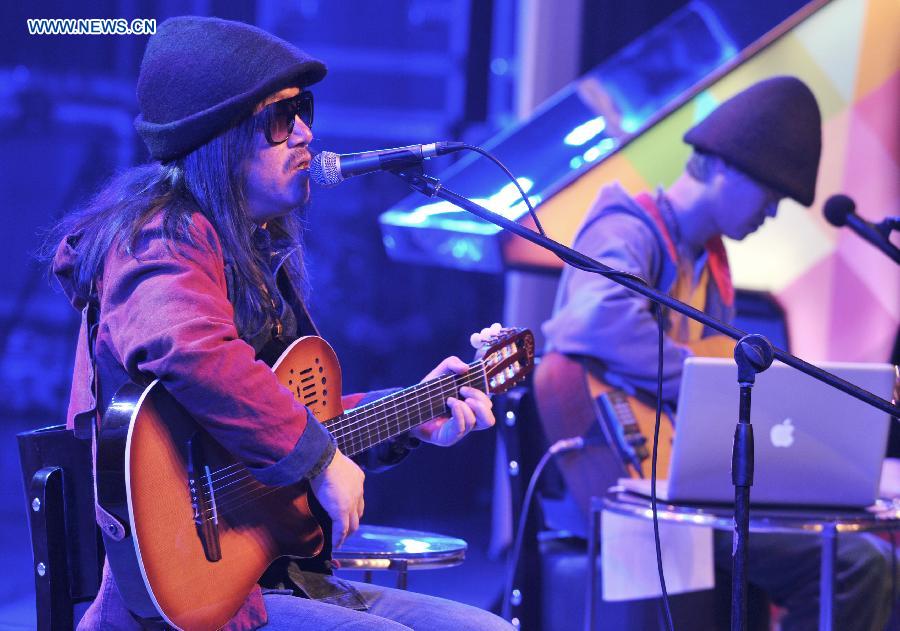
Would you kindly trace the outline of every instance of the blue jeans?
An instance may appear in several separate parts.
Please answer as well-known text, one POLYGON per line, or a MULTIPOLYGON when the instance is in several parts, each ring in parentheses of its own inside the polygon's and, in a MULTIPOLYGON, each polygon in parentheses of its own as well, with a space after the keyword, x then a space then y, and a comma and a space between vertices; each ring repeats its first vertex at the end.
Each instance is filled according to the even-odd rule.
POLYGON ((486 611, 456 602, 417 593, 368 584, 348 581, 358 591, 368 606, 368 611, 360 611, 337 605, 285 594, 268 594, 264 595, 269 623, 261 628, 267 630, 298 629, 321 631, 336 629, 343 631, 359 630, 374 631, 398 631, 406 629, 418 629, 432 631, 509 631, 514 628, 502 619, 486 611))

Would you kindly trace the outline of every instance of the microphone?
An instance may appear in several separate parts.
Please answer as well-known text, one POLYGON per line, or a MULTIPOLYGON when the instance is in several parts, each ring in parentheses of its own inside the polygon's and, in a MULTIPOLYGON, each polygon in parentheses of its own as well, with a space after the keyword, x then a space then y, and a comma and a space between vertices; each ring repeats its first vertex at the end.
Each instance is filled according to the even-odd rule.
POLYGON ((310 166, 310 174, 314 182, 325 187, 335 186, 347 178, 377 171, 388 171, 417 165, 426 159, 462 150, 466 147, 465 143, 457 142, 436 142, 436 143, 413 145, 398 148, 377 150, 358 153, 340 154, 324 151, 314 156, 310 166))
POLYGON ((828 222, 837 227, 847 226, 859 236, 883 252, 896 263, 900 265, 900 250, 890 242, 887 232, 882 230, 881 227, 863 219, 855 211, 855 202, 846 195, 838 194, 830 197, 826 202, 824 208, 824 215, 828 222))

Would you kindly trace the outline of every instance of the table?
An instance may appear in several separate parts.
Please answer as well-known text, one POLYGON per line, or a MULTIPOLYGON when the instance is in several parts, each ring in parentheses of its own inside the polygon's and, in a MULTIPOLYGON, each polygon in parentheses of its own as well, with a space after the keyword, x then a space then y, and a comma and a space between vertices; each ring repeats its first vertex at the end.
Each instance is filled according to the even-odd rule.
MULTIPOLYGON (((820 631, 833 631, 834 566, 836 557, 836 538, 839 533, 891 530, 900 527, 900 498, 892 501, 880 500, 874 505, 864 510, 803 508, 791 509, 780 507, 751 507, 750 533, 817 533, 822 539, 822 553, 820 583, 820 631)), ((593 630, 595 609, 594 600, 597 586, 596 565, 601 511, 606 510, 621 515, 652 520, 651 504, 649 498, 626 491, 621 487, 612 487, 606 497, 592 497, 589 521, 588 561, 589 571, 586 624, 588 629, 593 630)), ((673 504, 657 501, 657 515, 660 522, 709 527, 729 531, 733 530, 733 505, 699 505, 673 504)))

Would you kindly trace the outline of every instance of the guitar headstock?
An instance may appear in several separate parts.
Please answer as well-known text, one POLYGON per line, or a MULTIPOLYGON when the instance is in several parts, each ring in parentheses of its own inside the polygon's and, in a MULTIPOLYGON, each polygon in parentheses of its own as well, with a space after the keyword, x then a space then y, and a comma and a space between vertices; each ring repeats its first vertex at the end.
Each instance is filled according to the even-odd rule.
POLYGON ((476 358, 484 362, 486 376, 489 387, 489 394, 496 394, 505 392, 524 379, 532 370, 534 366, 534 338, 532 333, 529 329, 519 328, 503 328, 483 340, 482 344, 476 354, 476 358))

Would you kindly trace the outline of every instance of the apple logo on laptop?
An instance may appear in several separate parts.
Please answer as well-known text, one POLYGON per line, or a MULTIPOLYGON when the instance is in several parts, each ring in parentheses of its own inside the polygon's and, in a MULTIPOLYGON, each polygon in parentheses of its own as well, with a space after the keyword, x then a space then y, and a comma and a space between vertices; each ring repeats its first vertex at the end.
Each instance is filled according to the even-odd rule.
POLYGON ((770 439, 773 446, 786 448, 791 446, 794 441, 793 433, 795 429, 789 417, 780 423, 773 426, 770 431, 770 439))

